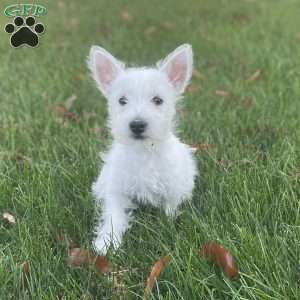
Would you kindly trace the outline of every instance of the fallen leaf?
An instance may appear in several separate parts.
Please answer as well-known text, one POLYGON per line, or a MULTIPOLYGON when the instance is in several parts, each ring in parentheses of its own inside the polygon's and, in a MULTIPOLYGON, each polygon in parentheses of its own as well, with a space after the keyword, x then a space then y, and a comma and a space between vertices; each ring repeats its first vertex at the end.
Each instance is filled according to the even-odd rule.
POLYGON ((245 80, 248 82, 252 82, 259 79, 262 75, 262 71, 259 69, 252 74, 245 80))
POLYGON ((88 112, 84 111, 83 114, 83 118, 88 121, 91 119, 93 119, 97 118, 98 115, 94 112, 88 112))
POLYGON ((94 265, 96 269, 99 273, 106 273, 110 271, 111 269, 111 265, 107 258, 105 256, 101 256, 95 255, 86 250, 79 248, 73 248, 69 249, 68 261, 68 265, 71 267, 79 267, 91 265, 94 265))
POLYGON ((12 153, 8 151, 4 152, 0 152, 0 159, 6 159, 15 161, 17 163, 22 165, 23 164, 26 162, 27 163, 30 165, 32 164, 32 158, 23 154, 23 153, 18 152, 16 153, 12 153))
POLYGON ((95 135, 99 137, 100 136, 101 136, 102 131, 101 127, 100 127, 97 125, 96 124, 92 130, 91 128, 91 132, 95 135))
POLYGON ((229 92, 224 90, 216 90, 215 93, 217 96, 225 97, 226 96, 230 93, 229 92))
POLYGON ((78 267, 90 264, 93 258, 93 254, 92 256, 87 250, 84 250, 80 248, 71 248, 70 250, 69 248, 68 264, 69 266, 74 267, 78 267))
POLYGON ((255 106, 255 99, 252 97, 248 97, 244 99, 243 98, 242 104, 244 108, 249 109, 250 109, 255 106))
POLYGON ((195 93, 201 90, 201 89, 200 85, 193 83, 194 84, 190 84, 187 89, 187 91, 191 93, 195 93))
POLYGON ((212 260, 212 262, 216 264, 223 269, 223 271, 228 278, 232 279, 238 276, 238 269, 236 265, 235 261, 233 257, 223 246, 219 244, 214 242, 210 242, 201 247, 199 251, 199 255, 205 258, 212 260))
POLYGON ((299 31, 296 35, 296 37, 299 41, 300 39, 300 33, 299 31))
POLYGON ((23 262, 22 271, 23 275, 28 276, 30 271, 30 266, 28 258, 27 260, 25 260, 24 264, 23 262))
POLYGON ((151 35, 157 31, 157 27, 153 25, 148 27, 147 27, 144 32, 145 35, 147 36, 151 35))
POLYGON ((244 158, 239 161, 241 165, 253 165, 254 167, 255 163, 255 162, 249 159, 245 158, 244 158))
POLYGON ((79 81, 80 81, 84 80, 85 76, 83 73, 78 72, 74 74, 74 78, 79 81))
POLYGON ((140 270, 136 268, 132 268, 134 269, 126 269, 114 271, 110 272, 110 276, 109 279, 111 279, 112 285, 114 289, 114 295, 120 299, 128 299, 127 294, 128 291, 124 282, 124 277, 126 273, 136 272, 140 272, 140 270))
POLYGON ((81 120, 80 119, 78 115, 72 112, 68 111, 64 114, 64 118, 70 121, 77 123, 81 120))
POLYGON ((225 159, 221 159, 216 162, 219 167, 226 171, 232 167, 233 166, 233 162, 229 160, 225 159))
POLYGON ((250 17, 246 14, 242 13, 235 13, 232 15, 232 19, 233 23, 244 24, 248 23, 250 21, 250 17))
POLYGON ((151 292, 154 286, 156 280, 169 263, 171 259, 171 258, 169 255, 161 257, 155 264, 154 264, 152 268, 149 276, 147 280, 146 286, 144 294, 144 300, 145 300, 149 299, 151 292))
POLYGON ((78 97, 74 94, 72 95, 68 98, 66 99, 65 104, 66 105, 64 105, 67 110, 71 110, 70 109, 73 105, 77 98, 78 97))
POLYGON ((107 273, 111 271, 111 265, 107 258, 104 256, 97 256, 95 261, 94 262, 96 270, 101 273, 107 273))
POLYGON ((119 276, 113 275, 112 280, 112 285, 115 290, 115 294, 120 295, 125 293, 126 291, 126 287, 122 280, 123 279, 119 276))
POLYGON ((20 163, 27 162, 30 166, 32 163, 32 159, 29 157, 21 153, 16 153, 14 157, 15 160, 20 163))
POLYGON ((194 77, 198 79, 206 79, 206 78, 201 72, 196 69, 193 69, 193 74, 192 72, 193 76, 194 77))
POLYGON ((176 27, 175 23, 169 21, 165 21, 161 23, 161 25, 164 29, 171 30, 175 28, 176 27))
POLYGON ((300 168, 295 168, 291 169, 288 173, 289 175, 295 177, 299 177, 300 175, 300 168))
POLYGON ((61 104, 58 105, 54 107, 54 111, 57 115, 61 117, 65 120, 68 120, 77 123, 81 120, 80 119, 78 115, 74 113, 69 111, 65 105, 61 104))
POLYGON ((25 289, 28 288, 28 282, 30 275, 30 264, 28 259, 26 259, 22 266, 21 283, 20 281, 21 285, 21 288, 25 289))
POLYGON ((8 222, 8 223, 12 224, 16 224, 16 218, 11 214, 7 212, 4 212, 2 216, 4 217, 2 218, 8 222))
POLYGON ((133 21, 133 17, 131 15, 127 10, 123 10, 121 13, 121 17, 123 21, 129 23, 133 21))
POLYGON ((191 146, 193 153, 200 152, 206 151, 205 152, 211 151, 215 149, 215 146, 207 143, 200 143, 196 144, 192 144, 191 146))
POLYGON ((55 240, 56 242, 61 243, 68 249, 77 248, 78 246, 78 244, 69 237, 65 232, 61 231, 54 233, 55 240))
POLYGON ((70 48, 72 45, 70 41, 67 41, 65 40, 57 43, 58 47, 63 48, 63 49, 70 48))
POLYGON ((58 6, 60 9, 65 8, 66 5, 65 4, 63 1, 58 1, 58 6))
POLYGON ((68 24, 71 28, 78 28, 78 27, 80 23, 80 21, 76 18, 70 18, 68 24))
POLYGON ((61 116, 63 116, 67 110, 68 109, 64 106, 66 105, 60 104, 59 104, 55 106, 53 110, 55 113, 61 116))

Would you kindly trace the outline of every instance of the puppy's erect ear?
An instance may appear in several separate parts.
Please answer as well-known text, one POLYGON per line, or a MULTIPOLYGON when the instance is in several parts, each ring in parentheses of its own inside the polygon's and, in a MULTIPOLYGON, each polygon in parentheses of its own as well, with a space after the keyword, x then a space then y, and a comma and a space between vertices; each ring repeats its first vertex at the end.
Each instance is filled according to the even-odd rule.
POLYGON ((98 46, 92 46, 87 61, 88 66, 92 73, 92 76, 96 82, 98 87, 105 97, 107 95, 112 83, 124 69, 124 64, 116 59, 108 52, 104 49, 98 46))
POLYGON ((183 44, 177 48, 171 53, 163 60, 158 62, 157 65, 160 71, 164 72, 167 76, 169 80, 174 87, 178 93, 182 93, 188 84, 190 79, 191 79, 193 66, 193 54, 191 45, 187 44, 183 44))

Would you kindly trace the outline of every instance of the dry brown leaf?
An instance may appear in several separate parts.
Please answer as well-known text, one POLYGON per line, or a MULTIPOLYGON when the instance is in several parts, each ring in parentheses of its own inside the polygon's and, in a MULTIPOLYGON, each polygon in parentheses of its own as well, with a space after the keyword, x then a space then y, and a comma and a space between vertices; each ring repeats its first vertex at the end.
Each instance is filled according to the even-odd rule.
POLYGON ((78 72, 74 74, 74 78, 79 81, 81 81, 85 79, 85 75, 82 73, 78 72))
POLYGON ((207 143, 199 143, 195 144, 192 144, 191 146, 193 153, 200 152, 207 152, 211 151, 215 149, 215 146, 207 143))
POLYGON ((8 152, 0 152, 0 159, 7 159, 12 160, 20 164, 27 163, 30 165, 32 164, 32 158, 23 154, 24 153, 16 152, 18 153, 13 153, 6 151, 8 152))
POLYGON ((105 256, 101 256, 95 255, 86 250, 79 248, 71 248, 70 250, 69 248, 68 265, 71 267, 79 267, 91 265, 94 265, 97 271, 101 273, 106 273, 110 271, 111 269, 111 265, 107 258, 105 256))
POLYGON ((97 125, 96 124, 92 130, 91 128, 91 132, 95 135, 99 137, 100 136, 101 136, 102 131, 101 127, 100 127, 97 125))
POLYGON ((145 35, 147 36, 151 35, 157 31, 157 27, 153 25, 148 27, 147 27, 144 32, 145 35))
POLYGON ((68 111, 64 114, 64 118, 72 122, 77 123, 81 120, 80 119, 78 115, 72 112, 68 111))
POLYGON ((32 163, 32 158, 29 157, 21 153, 16 153, 14 157, 14 159, 18 162, 22 163, 23 162, 27 162, 30 166, 32 163))
POLYGON ((199 84, 198 84, 192 83, 194 84, 190 84, 187 89, 187 91, 191 93, 195 93, 201 90, 201 88, 199 84))
POLYGON ((225 159, 221 159, 216 162, 219 167, 226 171, 232 167, 233 166, 233 162, 229 160, 225 159))
POLYGON ((126 287, 124 283, 122 282, 122 278, 121 278, 118 276, 113 275, 112 279, 112 283, 113 287, 115 290, 117 294, 122 294, 126 291, 126 287))
POLYGON ((65 8, 66 5, 65 2, 64 2, 60 0, 58 2, 58 6, 60 9, 65 8))
POLYGON ((175 23, 169 21, 165 21, 161 23, 161 25, 164 29, 168 30, 172 30, 176 27, 175 23))
POLYGON ((78 115, 74 113, 69 111, 65 105, 61 104, 58 105, 54 107, 54 111, 58 116, 63 118, 63 120, 66 120, 71 121, 77 123, 81 120, 80 119, 78 115))
POLYGON ((61 231, 60 232, 56 232, 54 235, 55 239, 56 242, 64 244, 64 246, 68 249, 76 248, 78 247, 78 243, 77 243, 70 238, 65 232, 61 231))
POLYGON ((16 218, 11 214, 7 212, 5 212, 2 214, 4 221, 5 219, 8 223, 12 224, 16 224, 16 218))
POLYGON ((125 293, 127 292, 126 286, 124 283, 124 275, 127 273, 132 272, 136 272, 140 271, 139 269, 135 268, 131 269, 126 269, 114 271, 110 272, 110 277, 112 281, 112 285, 115 290, 114 292, 119 296, 120 295, 122 295, 124 299, 127 299, 127 297, 125 297, 125 293))
POLYGON ((295 168, 291 169, 288 173, 290 176, 295 177, 299 177, 300 175, 300 168, 295 168))
POLYGON ((232 255, 221 245, 217 243, 213 242, 209 242, 201 247, 199 250, 199 255, 208 259, 209 259, 223 269, 223 270, 225 274, 228 278, 232 279, 238 276, 238 269, 236 265, 235 261, 232 255))
POLYGON ((155 264, 154 264, 152 268, 149 276, 147 280, 146 286, 144 294, 144 300, 150 299, 149 298, 150 296, 156 280, 169 263, 171 259, 171 258, 169 255, 161 257, 155 264))
POLYGON ((82 248, 71 248, 70 250, 69 248, 68 264, 69 266, 74 267, 78 267, 90 264, 92 259, 93 259, 93 255, 92 255, 86 250, 80 249, 82 248))
POLYGON ((217 96, 225 97, 225 96, 229 95, 229 92, 224 90, 216 90, 215 93, 217 96))
POLYGON ((233 23, 244 24, 248 23, 250 21, 250 17, 246 14, 242 13, 235 13, 232 15, 232 19, 233 23))
POLYGON ((65 104, 66 105, 64 105, 67 110, 71 110, 70 109, 73 105, 77 98, 78 97, 74 94, 72 95, 68 98, 66 99, 65 104))
POLYGON ((91 119, 93 119, 97 118, 98 115, 94 112, 88 112, 84 111, 83 114, 83 118, 88 121, 91 119))
POLYGON ((196 69, 193 69, 193 74, 192 72, 193 76, 194 77, 197 79, 206 79, 206 78, 201 72, 196 69))
POLYGON ((107 273, 111 271, 111 265, 107 258, 104 256, 97 256, 95 260, 94 261, 95 267, 98 272, 103 273, 107 273))
POLYGON ((72 28, 79 28, 77 27, 81 24, 80 23, 79 19, 75 18, 70 18, 68 23, 68 27, 69 26, 72 28))
POLYGON ((55 113, 61 116, 63 116, 67 110, 68 109, 64 106, 66 105, 60 104, 59 104, 55 106, 53 110, 55 113))
POLYGON ((121 17, 124 22, 129 23, 133 21, 133 17, 132 16, 127 10, 123 10, 121 13, 121 17))
POLYGON ((20 281, 21 285, 21 289, 22 288, 24 289, 28 287, 28 280, 30 276, 30 264, 28 259, 27 258, 23 264, 22 265, 22 266, 21 283, 20 281))
POLYGON ((248 82, 252 82, 259 79, 262 75, 262 71, 259 69, 252 74, 245 80, 248 82))
POLYGON ((23 262, 22 271, 23 275, 28 276, 29 276, 30 268, 29 260, 27 260, 29 259, 25 260, 24 264, 23 262))
POLYGON ((66 242, 67 240, 67 236, 64 232, 60 231, 61 232, 56 232, 54 235, 56 243, 57 242, 66 242))
POLYGON ((255 106, 255 99, 252 97, 248 97, 244 99, 243 98, 242 104, 245 109, 250 109, 255 106))

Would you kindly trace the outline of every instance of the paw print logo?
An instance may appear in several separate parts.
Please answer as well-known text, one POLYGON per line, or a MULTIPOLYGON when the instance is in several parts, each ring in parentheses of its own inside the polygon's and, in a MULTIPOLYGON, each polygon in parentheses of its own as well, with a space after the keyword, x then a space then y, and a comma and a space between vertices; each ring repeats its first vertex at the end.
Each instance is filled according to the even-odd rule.
POLYGON ((19 46, 27 45, 31 47, 36 47, 39 42, 39 35, 45 32, 45 26, 41 23, 36 23, 34 16, 28 16, 25 21, 23 17, 18 16, 14 19, 14 23, 10 23, 6 24, 5 29, 6 32, 11 35, 10 41, 12 46, 16 48, 21 47, 19 46))

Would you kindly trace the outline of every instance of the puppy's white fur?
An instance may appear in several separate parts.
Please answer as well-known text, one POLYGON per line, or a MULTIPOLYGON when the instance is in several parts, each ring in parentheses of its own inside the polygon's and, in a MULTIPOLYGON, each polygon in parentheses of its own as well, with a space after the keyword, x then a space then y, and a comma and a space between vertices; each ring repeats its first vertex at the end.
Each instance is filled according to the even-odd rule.
POLYGON ((188 84, 192 74, 193 58, 191 46, 186 44, 179 47, 153 68, 125 68, 124 64, 116 59, 102 47, 92 46, 88 60, 88 65, 96 82, 98 87, 108 101, 109 121, 108 123, 114 139, 111 148, 103 157, 104 164, 99 176, 92 188, 95 197, 101 206, 102 214, 96 230, 96 238, 94 242, 94 247, 98 252, 106 253, 112 242, 115 249, 120 245, 124 233, 130 225, 131 211, 136 208, 137 203, 148 203, 164 209, 167 215, 174 216, 179 204, 191 197, 197 171, 196 164, 192 156, 192 150, 186 145, 180 142, 175 133, 175 119, 176 104, 188 84), (135 138, 129 124, 134 120, 142 120, 148 125, 140 138, 135 138), (153 97, 158 97, 164 101, 160 104, 154 103, 153 97), (120 98, 125 99, 125 104, 118 102, 120 98))

